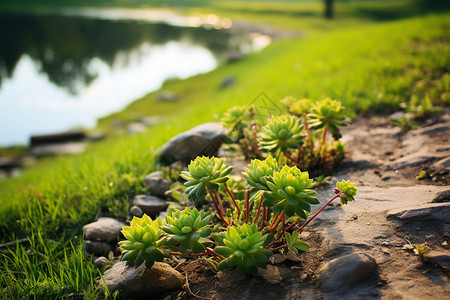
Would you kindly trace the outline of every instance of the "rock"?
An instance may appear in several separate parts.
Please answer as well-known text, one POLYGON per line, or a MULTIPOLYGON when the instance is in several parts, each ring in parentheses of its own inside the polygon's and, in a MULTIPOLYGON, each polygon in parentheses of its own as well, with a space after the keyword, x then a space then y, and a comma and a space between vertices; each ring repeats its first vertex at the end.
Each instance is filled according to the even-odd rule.
POLYGON ((364 253, 353 253, 339 257, 327 263, 321 267, 319 277, 322 286, 322 290, 326 292, 349 289, 348 288, 357 284, 371 275, 376 268, 377 264, 374 258, 364 253))
POLYGON ((446 190, 444 191, 438 192, 431 202, 432 203, 450 202, 450 190, 446 190))
POLYGON ((416 134, 425 135, 432 135, 450 130, 450 126, 447 124, 435 124, 437 125, 420 128, 416 130, 415 131, 416 134))
POLYGON ((268 264, 266 269, 259 269, 259 275, 266 281, 271 284, 278 284, 282 282, 282 278, 279 270, 278 267, 268 264))
POLYGON ((161 149, 160 154, 160 161, 163 163, 169 164, 175 161, 182 161, 183 163, 187 163, 199 156, 205 155, 206 156, 212 156, 216 155, 220 146, 226 139, 226 130, 218 123, 204 123, 178 135, 169 140, 161 149))
POLYGON ((177 95, 175 93, 169 92, 162 92, 157 95, 157 100, 163 102, 175 102, 177 99, 177 95))
POLYGON ((407 155, 395 160, 392 164, 394 169, 400 169, 408 167, 412 167, 417 166, 428 163, 431 161, 439 159, 440 157, 439 155, 429 154, 432 152, 430 152, 425 149, 424 150, 416 153, 414 153, 407 155))
POLYGON ((286 259, 287 259, 293 262, 300 262, 300 258, 293 252, 292 251, 288 251, 288 253, 286 255, 286 259))
POLYGON ((98 258, 94 260, 94 265, 98 268, 104 267, 102 266, 109 262, 110 261, 106 258, 107 257, 102 256, 98 257, 98 258))
POLYGON ((425 253, 424 257, 426 260, 431 262, 439 266, 448 272, 450 271, 450 253, 449 251, 443 252, 445 251, 430 251, 426 253, 425 253))
POLYGON ((164 122, 165 120, 165 118, 160 116, 148 116, 146 117, 141 117, 139 120, 139 122, 147 126, 151 126, 159 124, 164 122))
POLYGON ((127 225, 123 223, 111 218, 100 218, 98 221, 88 224, 83 227, 84 237, 87 240, 108 242, 117 241, 123 226, 127 225))
POLYGON ((273 255, 269 258, 269 261, 273 264, 279 264, 283 263, 286 259, 286 256, 278 253, 273 255))
POLYGON ((77 142, 85 140, 87 138, 86 133, 82 130, 72 130, 63 132, 45 135, 36 135, 30 137, 30 146, 33 147, 40 145, 56 144, 60 144, 70 142, 77 142))
POLYGON ((163 175, 162 171, 156 171, 147 175, 144 179, 144 186, 146 186, 151 194, 160 197, 166 197, 165 191, 169 190, 170 186, 172 183, 171 181, 164 178, 163 175))
POLYGON ((135 216, 140 218, 142 217, 144 213, 142 209, 139 207, 135 205, 136 206, 132 206, 130 210, 130 215, 134 217, 135 216))
POLYGON ((105 283, 111 293, 117 290, 133 298, 143 298, 148 299, 158 294, 173 290, 181 289, 185 281, 184 276, 167 264, 158 262, 155 262, 151 269, 146 269, 143 263, 138 269, 131 266, 126 266, 126 262, 122 261, 117 263, 110 269, 105 272, 103 276, 104 280, 99 280, 99 284, 105 289, 105 283))
POLYGON ((220 86, 221 89, 224 89, 230 86, 234 85, 235 81, 235 77, 231 76, 225 76, 222 80, 220 86))
POLYGON ((103 256, 103 255, 107 256, 109 253, 109 252, 113 250, 110 244, 103 242, 87 240, 85 242, 86 251, 92 254, 99 256, 103 256))
POLYGON ((165 201, 155 196, 139 195, 137 195, 134 199, 132 204, 133 206, 137 206, 146 214, 150 216, 154 216, 158 214, 160 212, 166 210, 168 206, 168 202, 165 201))
POLYGON ((450 170, 450 157, 448 157, 441 160, 440 160, 433 164, 433 167, 439 170, 448 171, 450 170))
POLYGON ((146 130, 146 126, 144 124, 136 122, 134 122, 127 125, 127 132, 130 134, 140 133, 145 131, 146 130))
POLYGON ((425 219, 431 219, 446 222, 448 221, 448 217, 450 214, 450 203, 430 203, 432 204, 427 204, 405 209, 403 208, 393 209, 387 212, 387 218, 394 218, 402 221, 406 221, 418 219, 424 220, 425 219))

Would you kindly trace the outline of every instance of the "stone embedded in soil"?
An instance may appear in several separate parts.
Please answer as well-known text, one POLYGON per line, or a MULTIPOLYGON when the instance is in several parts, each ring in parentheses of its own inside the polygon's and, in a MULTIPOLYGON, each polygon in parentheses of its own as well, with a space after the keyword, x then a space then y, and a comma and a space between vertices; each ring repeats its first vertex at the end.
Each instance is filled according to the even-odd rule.
POLYGON ((286 256, 278 253, 273 255, 269 258, 269 261, 273 264, 279 264, 283 263, 286 259, 286 256))
POLYGON ((387 212, 387 218, 394 218, 402 221, 406 221, 418 219, 424 220, 425 219, 437 220, 438 221, 447 222, 449 218, 450 214, 450 203, 433 203, 412 207, 407 209, 403 208, 393 209, 387 212))
POLYGON ((291 261, 294 262, 299 262, 301 261, 299 257, 294 252, 290 251, 288 251, 288 253, 286 255, 286 259, 291 261))
POLYGON ((113 248, 110 244, 103 242, 87 240, 85 242, 86 251, 92 254, 99 256, 108 255, 110 251, 114 250, 113 249, 113 248))
POLYGON ((436 160, 441 158, 441 155, 437 154, 430 154, 429 150, 424 149, 423 151, 418 152, 407 155, 400 158, 394 161, 392 165, 396 169, 402 169, 408 167, 420 166, 420 165, 428 163, 431 161, 436 160))
POLYGON ((94 261, 94 265, 98 268, 104 267, 102 266, 109 262, 109 261, 106 257, 102 256, 101 256, 97 258, 94 261))
POLYGON ((144 186, 146 186, 151 194, 160 197, 165 197, 166 195, 166 191, 170 189, 171 181, 164 178, 163 175, 162 171, 156 171, 147 175, 144 179, 144 186))
POLYGON ((283 280, 279 270, 278 267, 268 264, 266 269, 259 269, 258 272, 261 277, 267 282, 271 284, 278 284, 282 282, 282 280, 283 280))
POLYGON ((187 163, 199 156, 205 155, 206 156, 212 156, 216 155, 220 146, 226 139, 226 130, 219 123, 215 123, 205 123, 193 128, 170 139, 166 144, 162 146, 160 153, 160 161, 169 164, 175 161, 180 161, 187 163))
POLYGON ((87 240, 108 242, 117 241, 123 226, 127 225, 123 223, 111 218, 99 218, 98 221, 88 224, 83 227, 84 238, 87 240))
POLYGON ((130 208, 130 214, 133 218, 135 216, 140 218, 141 217, 142 217, 144 213, 142 209, 139 207, 135 205, 130 208))
POLYGON ((137 268, 130 266, 126 266, 126 262, 122 261, 117 263, 110 269, 105 272, 103 276, 104 280, 100 280, 99 282, 103 289, 105 289, 105 283, 111 293, 119 290, 121 294, 125 294, 133 298, 143 298, 148 299, 154 296, 168 291, 180 289, 183 286, 185 279, 182 274, 177 271, 166 263, 155 262, 151 269, 145 268, 144 264, 137 268))
POLYGON ((450 202, 450 190, 446 190, 444 191, 438 192, 431 202, 434 203, 450 202))
POLYGON ((168 202, 164 201, 157 197, 153 196, 141 195, 139 195, 134 198, 132 205, 141 208, 144 213, 150 216, 154 216, 158 214, 162 211, 166 210, 168 206, 168 202))
POLYGON ((343 289, 344 290, 357 284, 371 275, 376 268, 377 264, 374 258, 364 253, 353 253, 339 257, 327 263, 321 267, 319 278, 324 292, 329 292, 343 289))
POLYGON ((436 169, 444 171, 449 171, 450 169, 450 157, 448 157, 441 160, 440 160, 433 164, 433 167, 436 169))
POLYGON ((432 251, 425 253, 424 258, 428 261, 437 265, 448 272, 450 271, 450 251, 432 251))

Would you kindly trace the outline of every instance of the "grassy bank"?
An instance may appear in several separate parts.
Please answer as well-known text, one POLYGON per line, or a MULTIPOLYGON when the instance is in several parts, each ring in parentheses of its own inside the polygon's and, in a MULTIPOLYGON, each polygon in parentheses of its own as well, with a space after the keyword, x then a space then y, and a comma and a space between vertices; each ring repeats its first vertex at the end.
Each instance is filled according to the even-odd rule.
MULTIPOLYGON (((167 82, 162 89, 177 93, 179 101, 172 103, 157 102, 157 92, 149 94, 130 105, 123 111, 100 120, 99 127, 107 130, 115 119, 131 121, 140 116, 163 115, 169 119, 167 123, 151 127, 144 133, 132 136, 122 136, 92 145, 82 154, 43 161, 36 166, 25 170, 21 177, 0 181, 0 243, 25 238, 29 240, 13 246, 1 248, 0 275, 3 298, 57 298, 62 296, 94 298, 98 297, 96 280, 101 274, 85 256, 82 250, 81 227, 92 221, 99 210, 105 215, 126 216, 130 200, 135 194, 144 192, 142 185, 143 176, 155 169, 155 155, 157 148, 175 134, 206 121, 213 121, 231 106, 248 104, 262 92, 275 101, 289 95, 314 99, 328 97, 340 99, 351 112, 393 111, 414 95, 421 98, 428 96, 437 104, 444 105, 449 91, 450 40, 448 36, 450 13, 379 24, 362 24, 356 29, 342 29, 301 39, 290 39, 277 41, 261 52, 250 55, 247 59, 223 66, 212 72, 181 81, 167 82), (225 89, 220 89, 220 82, 226 76, 232 76, 237 80, 235 84, 225 89)), ((278 17, 280 25, 285 16, 281 13, 278 17)))

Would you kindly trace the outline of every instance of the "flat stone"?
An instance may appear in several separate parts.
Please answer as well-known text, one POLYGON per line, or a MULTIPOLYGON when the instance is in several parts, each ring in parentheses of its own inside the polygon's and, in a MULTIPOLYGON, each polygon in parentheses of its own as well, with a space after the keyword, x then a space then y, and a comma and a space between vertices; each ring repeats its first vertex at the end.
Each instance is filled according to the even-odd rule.
POLYGON ((165 201, 155 196, 140 195, 136 195, 134 199, 132 204, 133 206, 137 206, 146 214, 150 216, 154 216, 158 214, 162 211, 166 210, 168 206, 168 202, 165 201))
POLYGON ((151 269, 145 268, 144 264, 137 268, 130 266, 126 266, 126 262, 122 261, 117 263, 110 269, 105 272, 103 276, 104 280, 99 280, 99 284, 105 289, 105 283, 111 293, 118 290, 132 298, 143 298, 148 299, 161 293, 173 290, 181 289, 184 283, 184 276, 166 263, 155 262, 151 269))
POLYGON ((286 259, 291 261, 294 262, 299 262, 301 261, 299 257, 294 252, 290 251, 288 251, 288 253, 286 255, 286 259))
POLYGON ((271 284, 278 284, 282 282, 282 280, 283 280, 279 270, 278 267, 268 264, 266 269, 259 269, 259 275, 267 282, 271 284))
POLYGON ((86 251, 88 252, 95 255, 100 256, 107 256, 112 249, 112 247, 108 243, 96 241, 87 240, 85 241, 86 251))
POLYGON ((212 156, 217 155, 219 147, 226 139, 226 130, 218 123, 204 123, 172 138, 164 145, 162 147, 160 151, 160 161, 163 163, 169 164, 175 161, 180 161, 187 164, 198 156, 212 156))
POLYGON ((87 240, 108 242, 117 241, 123 226, 126 226, 126 224, 111 218, 100 218, 98 221, 88 224, 83 227, 84 238, 87 240))
POLYGON ((400 208, 387 211, 387 218, 394 218, 403 221, 407 221, 416 219, 420 219, 422 220, 427 219, 431 219, 445 222, 448 221, 450 213, 450 203, 432 203, 418 206, 405 209, 406 208, 400 208))
POLYGON ((325 292, 344 290, 357 284, 371 275, 376 268, 377 264, 374 258, 364 253, 353 253, 339 257, 327 263, 321 267, 319 277, 322 286, 322 290, 325 292))
POLYGON ((396 169, 400 169, 408 167, 412 167, 417 166, 428 163, 431 161, 436 160, 442 158, 438 155, 433 155, 429 153, 431 152, 424 150, 419 152, 410 154, 400 158, 394 161, 392 165, 396 169))
POLYGON ((278 253, 277 253, 273 255, 269 258, 269 261, 273 264, 279 264, 283 263, 286 259, 286 256, 278 253))
POLYGON ((143 216, 144 212, 143 211, 140 207, 136 206, 132 206, 130 209, 130 215, 133 216, 139 217, 139 218, 143 216))
POLYGON ((444 191, 438 192, 431 202, 434 203, 450 202, 450 190, 446 190, 444 191))
POLYGON ((127 132, 130 134, 140 133, 145 131, 146 130, 146 126, 143 124, 138 122, 134 122, 127 125, 127 132))
POLYGON ((433 135, 437 133, 448 131, 450 130, 450 127, 447 125, 449 124, 437 124, 433 126, 423 127, 425 128, 420 128, 414 131, 415 134, 426 135, 433 135))
POLYGON ((175 93, 171 92, 162 92, 157 95, 157 100, 163 102, 175 102, 177 99, 177 95, 175 93))
POLYGON ((448 272, 450 271, 450 251, 433 251, 433 250, 426 253, 425 252, 424 258, 429 261, 439 266, 448 272))
POLYGON ((146 186, 151 194, 160 197, 166 197, 166 191, 169 190, 170 186, 172 183, 171 181, 163 177, 163 172, 161 171, 156 171, 147 175, 144 179, 144 186, 146 186))
POLYGON ((447 171, 450 170, 450 157, 449 157, 442 159, 433 164, 433 167, 439 170, 447 171))

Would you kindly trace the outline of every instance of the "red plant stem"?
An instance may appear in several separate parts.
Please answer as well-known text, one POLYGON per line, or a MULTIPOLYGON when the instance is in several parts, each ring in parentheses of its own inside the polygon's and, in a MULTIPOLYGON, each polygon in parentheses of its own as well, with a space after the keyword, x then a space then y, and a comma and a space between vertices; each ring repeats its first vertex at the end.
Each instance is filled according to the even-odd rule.
POLYGON ((295 162, 294 161, 290 154, 286 151, 282 153, 286 156, 286 157, 289 161, 290 160, 291 163, 295 162))
POLYGON ((269 207, 265 206, 263 208, 263 227, 266 226, 267 226, 268 209, 268 208, 269 207))
POLYGON ((262 201, 263 203, 264 195, 261 195, 261 199, 259 204, 258 207, 256 215, 254 219, 253 223, 256 223, 258 219, 261 207, 262 201))
POLYGON ((282 223, 283 221, 282 226, 282 235, 285 239, 285 214, 283 210, 282 219, 282 223))
POLYGON ((189 256, 195 257, 207 255, 210 253, 208 252, 204 252, 202 253, 196 254, 192 254, 189 256))
POLYGON ((299 222, 300 218, 296 218, 298 219, 296 220, 290 225, 285 229, 285 231, 289 231, 299 222))
POLYGON ((214 197, 212 193, 210 192, 212 191, 207 190, 209 194, 212 199, 215 206, 217 212, 220 218, 224 224, 228 227, 229 227, 229 224, 228 223, 224 218, 221 211, 220 210, 214 197))
POLYGON ((276 243, 276 240, 274 240, 266 246, 265 247, 265 248, 269 248, 274 244, 276 243))
POLYGON ((219 203, 220 207, 222 211, 222 214, 225 215, 226 213, 225 214, 225 209, 224 209, 222 201, 218 190, 216 190, 216 193, 217 199, 219 203))
POLYGON ((273 226, 274 226, 274 224, 278 218, 278 217, 280 213, 279 211, 275 216, 269 228, 269 231, 271 231, 273 226))
POLYGON ((226 183, 224 184, 227 192, 231 198, 238 212, 238 218, 240 217, 241 211, 233 195, 228 187, 226 183))
POLYGON ((283 211, 281 215, 280 213, 280 216, 277 221, 274 227, 272 228, 271 233, 277 232, 276 231, 279 225, 283 219, 284 212, 283 211))
POLYGON ((211 249, 207 247, 205 247, 206 252, 207 252, 212 255, 215 256, 219 257, 220 258, 224 259, 224 257, 220 255, 211 249))
POLYGON ((325 144, 326 136, 328 127, 329 126, 325 125, 324 130, 322 137, 321 149, 325 144))
POLYGON ((329 205, 331 202, 342 194, 342 191, 339 191, 337 195, 336 195, 332 198, 316 213, 304 224, 298 229, 296 230, 299 231, 303 230, 303 228, 311 222, 319 213, 323 211, 325 207, 329 205))
POLYGON ((277 247, 272 250, 273 252, 274 253, 281 249, 286 248, 290 247, 289 246, 288 244, 283 244, 285 245, 282 245, 278 247, 277 247))
POLYGON ((245 223, 248 223, 249 213, 249 202, 250 190, 246 190, 245 197, 245 223))
POLYGON ((182 254, 179 252, 166 252, 169 254, 174 256, 178 256, 182 254))

